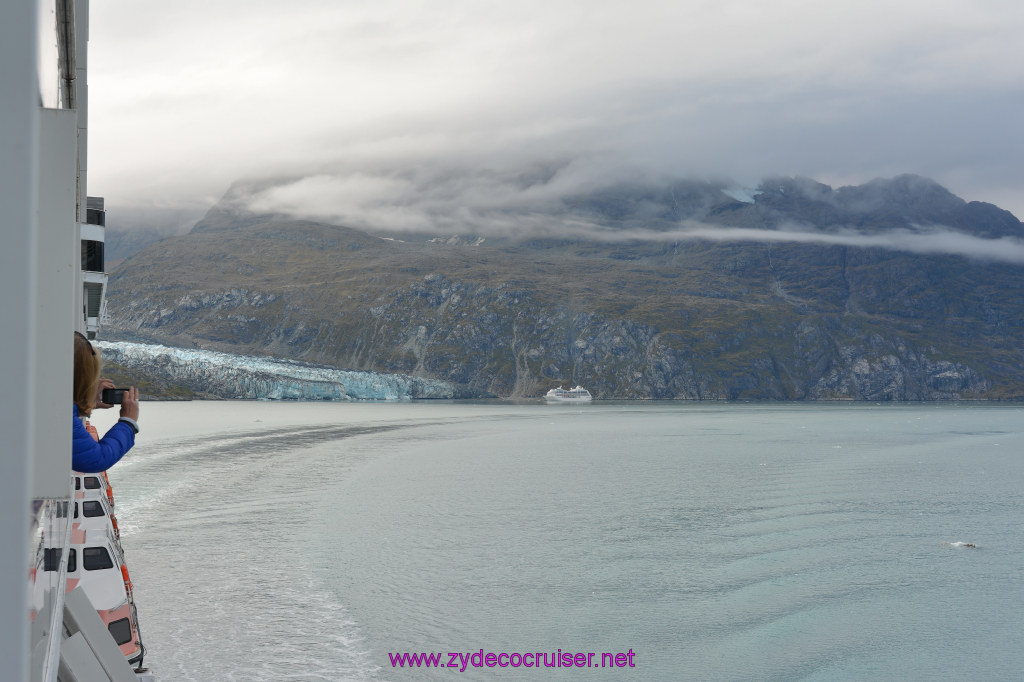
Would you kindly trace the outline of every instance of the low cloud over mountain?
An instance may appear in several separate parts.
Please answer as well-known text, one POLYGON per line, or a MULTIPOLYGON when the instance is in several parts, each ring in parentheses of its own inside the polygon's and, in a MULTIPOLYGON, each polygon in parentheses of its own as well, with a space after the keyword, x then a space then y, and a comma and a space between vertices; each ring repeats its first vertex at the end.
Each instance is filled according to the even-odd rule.
POLYGON ((1024 263, 1024 227, 1014 215, 991 204, 964 201, 930 179, 908 175, 837 188, 805 178, 772 178, 753 188, 740 188, 726 181, 659 181, 645 176, 623 179, 623 173, 567 162, 481 173, 459 168, 422 168, 396 172, 353 172, 236 183, 201 224, 200 229, 246 215, 271 215, 336 223, 380 234, 458 234, 504 239, 550 238, 595 240, 609 243, 635 241, 668 242, 687 240, 789 242, 893 249, 915 253, 943 253, 1013 263, 1024 263))

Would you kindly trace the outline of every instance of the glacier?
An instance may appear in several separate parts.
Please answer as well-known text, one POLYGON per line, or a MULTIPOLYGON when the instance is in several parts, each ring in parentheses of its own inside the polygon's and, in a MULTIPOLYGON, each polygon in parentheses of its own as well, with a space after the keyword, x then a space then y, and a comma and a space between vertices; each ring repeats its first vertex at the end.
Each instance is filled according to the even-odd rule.
POLYGON ((117 341, 94 342, 105 360, 186 386, 201 393, 236 399, 370 401, 405 401, 415 399, 451 399, 459 397, 458 387, 446 381, 397 374, 344 370, 282 359, 231 354, 213 351, 117 341))

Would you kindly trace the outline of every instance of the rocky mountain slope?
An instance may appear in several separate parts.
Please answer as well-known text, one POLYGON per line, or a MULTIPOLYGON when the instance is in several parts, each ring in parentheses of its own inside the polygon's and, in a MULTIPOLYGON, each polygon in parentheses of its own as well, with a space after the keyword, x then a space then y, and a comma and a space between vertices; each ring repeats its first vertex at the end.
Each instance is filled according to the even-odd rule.
POLYGON ((915 253, 861 236, 916 235, 925 246, 949 236, 1019 249, 1024 227, 1013 215, 992 205, 963 201, 924 177, 905 176, 837 190, 799 177, 766 181, 750 201, 711 183, 611 187, 561 200, 546 234, 483 239, 487 231, 455 238, 367 231, 217 207, 188 235, 167 239, 134 254, 111 275, 105 337, 238 353, 271 355, 350 369, 401 373, 444 380, 480 392, 512 397, 534 397, 559 384, 583 383, 599 398, 828 400, 1010 399, 1024 397, 1024 268, 1011 258, 980 260, 952 253, 915 253), (698 225, 703 230, 733 230, 730 238, 695 238, 678 230, 698 225), (793 238, 791 232, 838 236, 835 240, 793 238), (590 233, 564 228, 568 223, 590 225, 590 233))

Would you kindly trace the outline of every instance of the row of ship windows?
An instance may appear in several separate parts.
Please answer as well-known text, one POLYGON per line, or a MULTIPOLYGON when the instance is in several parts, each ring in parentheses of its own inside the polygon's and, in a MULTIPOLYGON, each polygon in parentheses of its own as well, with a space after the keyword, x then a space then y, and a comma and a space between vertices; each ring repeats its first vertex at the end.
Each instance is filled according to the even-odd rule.
MULTIPOLYGON (((88 547, 82 549, 82 568, 87 571, 107 569, 113 568, 114 564, 108 550, 104 547, 88 547)), ((61 548, 46 548, 44 555, 44 571, 56 571, 59 567, 62 552, 61 548)), ((67 572, 71 573, 77 570, 77 549, 69 549, 68 564, 67 572)))
MULTIPOLYGON (((103 547, 83 548, 83 569, 88 571, 114 568, 114 564, 107 549, 103 547)), ((129 618, 123 618, 109 623, 108 630, 117 644, 122 646, 133 639, 129 618)), ((61 548, 47 548, 44 555, 44 571, 55 571, 59 566, 61 555, 61 548)), ((87 518, 105 516, 100 501, 86 500, 82 502, 81 514, 87 518)), ((102 486, 98 477, 89 476, 85 477, 75 476, 75 489, 80 491, 83 487, 88 490, 101 489, 102 486)), ((77 553, 75 549, 69 549, 68 564, 68 572, 74 572, 77 568, 77 553)), ((75 502, 74 517, 79 518, 79 504, 75 502)))
MULTIPOLYGON (((103 547, 82 548, 83 569, 88 571, 114 568, 114 564, 107 549, 103 547)), ((127 617, 109 623, 108 629, 117 644, 122 645, 132 641, 131 625, 127 617)), ((44 555, 44 571, 55 571, 59 566, 61 555, 61 548, 47 548, 44 555)), ((105 516, 100 502, 92 500, 82 501, 81 515, 87 518, 105 516)), ((99 478, 91 476, 83 477, 75 476, 75 490, 93 490, 102 488, 99 478)), ((77 571, 77 551, 69 548, 68 573, 77 571)), ((79 518, 79 504, 75 502, 74 517, 79 518)))

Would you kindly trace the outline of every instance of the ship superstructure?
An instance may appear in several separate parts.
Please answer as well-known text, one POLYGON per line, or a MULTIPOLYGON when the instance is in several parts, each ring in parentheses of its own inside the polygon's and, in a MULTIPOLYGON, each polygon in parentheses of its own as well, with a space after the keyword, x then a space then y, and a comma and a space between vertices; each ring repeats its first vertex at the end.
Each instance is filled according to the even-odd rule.
POLYGON ((5 296, 0 376, 4 376, 4 408, 0 413, 5 442, 5 494, 0 496, 0 543, 20 550, 0 552, 0 652, 4 679, 55 682, 153 679, 140 667, 144 652, 108 482, 103 474, 71 476, 71 433, 66 421, 72 389, 72 330, 96 339, 102 320, 106 278, 103 259, 105 213, 103 198, 88 197, 88 118, 87 55, 89 0, 6 0, 0 4, 0 121, 0 203, 3 207, 4 248, 0 249, 0 278, 5 296))

